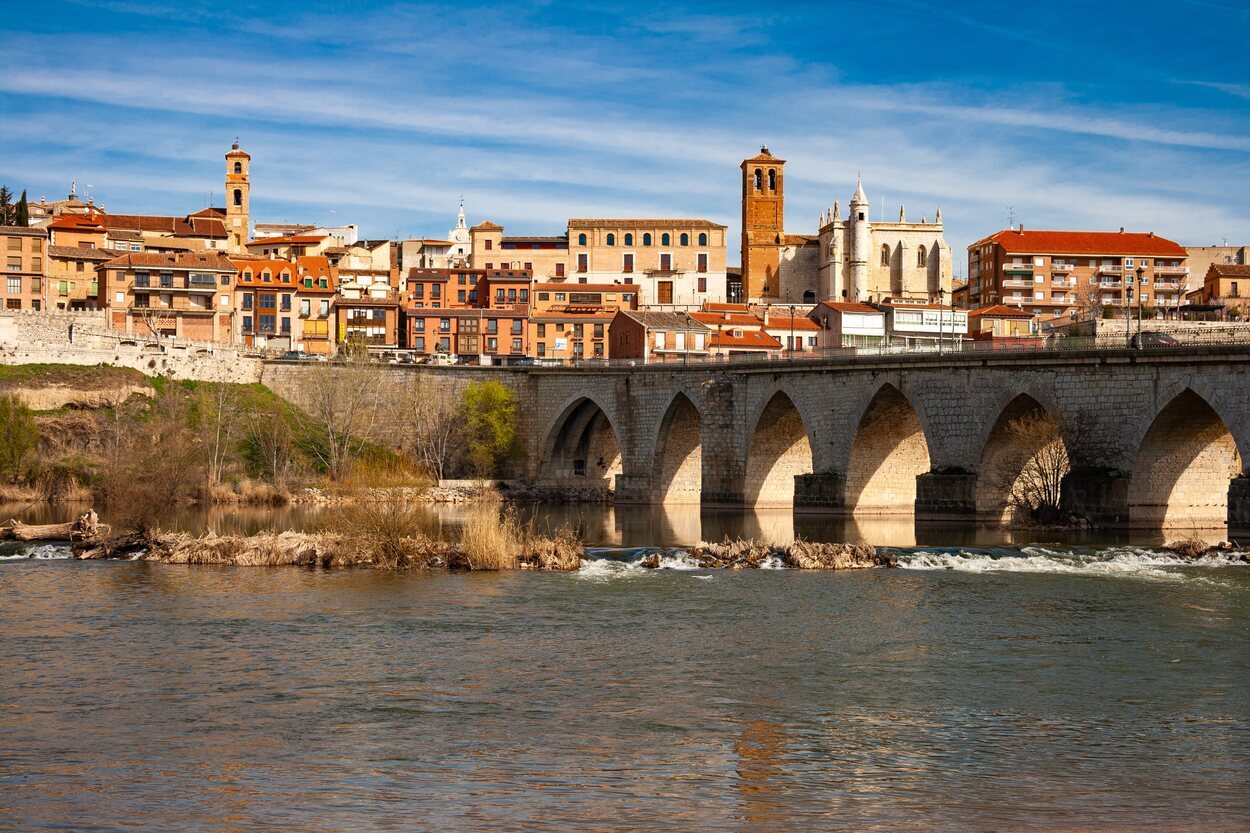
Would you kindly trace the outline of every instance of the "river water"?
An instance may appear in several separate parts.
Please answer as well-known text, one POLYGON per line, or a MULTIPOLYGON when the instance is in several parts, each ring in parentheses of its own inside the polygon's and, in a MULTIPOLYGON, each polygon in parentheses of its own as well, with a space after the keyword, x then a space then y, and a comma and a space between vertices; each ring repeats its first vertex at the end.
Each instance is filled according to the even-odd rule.
MULTIPOLYGON (((599 509, 573 515, 604 549, 575 574, 417 574, 72 562, 55 547, 8 548, 0 562, 0 830, 95 831, 686 830, 1214 831, 1250 828, 1250 568, 1217 557, 1191 567, 1136 543, 1076 540, 1029 547, 987 532, 894 532, 904 569, 832 573, 692 570, 675 554, 659 572, 631 566, 632 546, 679 544, 693 524, 703 533, 736 523, 707 517, 648 520, 599 509)), ((186 524, 266 524, 258 517, 186 520, 186 524)), ((749 516, 736 522, 784 531, 787 521, 749 516)), ((454 526, 454 511, 430 520, 454 526)))

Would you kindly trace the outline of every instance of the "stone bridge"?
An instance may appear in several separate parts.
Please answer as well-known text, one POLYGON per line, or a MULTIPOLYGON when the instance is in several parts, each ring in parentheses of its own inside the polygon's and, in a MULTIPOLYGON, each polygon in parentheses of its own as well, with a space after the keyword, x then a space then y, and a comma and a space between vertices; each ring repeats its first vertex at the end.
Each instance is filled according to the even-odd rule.
POLYGON ((538 368, 492 371, 518 391, 525 476, 541 483, 614 486, 618 503, 695 503, 707 506, 783 506, 862 517, 913 514, 919 519, 1002 519, 1004 494, 1022 472, 1002 473, 1060 438, 1071 467, 1058 486, 1064 508, 1099 525, 1162 528, 1250 527, 1250 482, 1242 468, 1250 447, 1250 345, 1139 350, 862 357, 807 362, 585 369, 538 368))

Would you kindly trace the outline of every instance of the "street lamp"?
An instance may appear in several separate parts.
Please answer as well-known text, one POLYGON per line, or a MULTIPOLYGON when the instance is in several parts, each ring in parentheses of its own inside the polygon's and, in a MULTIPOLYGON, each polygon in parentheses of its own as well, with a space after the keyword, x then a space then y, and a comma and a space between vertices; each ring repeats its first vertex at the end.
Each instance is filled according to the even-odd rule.
POLYGON ((794 322, 795 308, 794 304, 789 306, 790 320, 790 333, 789 350, 792 358, 793 357, 794 345, 794 322))
POLYGON ((938 291, 939 299, 939 352, 943 352, 944 320, 944 297, 945 291, 943 287, 939 287, 938 291))
POLYGON ((1132 345, 1131 308, 1133 300, 1133 296, 1132 273, 1126 273, 1124 277, 1124 294, 1122 302, 1122 306, 1126 332, 1126 347, 1131 349, 1132 345))
POLYGON ((1137 314, 1138 322, 1137 335, 1139 349, 1142 342, 1141 332, 1142 328, 1142 308, 1144 300, 1144 291, 1142 290, 1145 270, 1144 265, 1139 264, 1136 271, 1138 292, 1137 305, 1137 314))

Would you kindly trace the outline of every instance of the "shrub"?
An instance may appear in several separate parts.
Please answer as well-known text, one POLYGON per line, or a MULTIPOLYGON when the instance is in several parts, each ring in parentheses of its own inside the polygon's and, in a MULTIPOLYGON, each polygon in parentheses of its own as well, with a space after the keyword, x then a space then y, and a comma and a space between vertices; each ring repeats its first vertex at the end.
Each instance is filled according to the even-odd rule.
POLYGON ((500 382, 494 380, 469 384, 463 393, 460 407, 467 447, 467 457, 470 468, 478 477, 488 477, 497 473, 502 462, 514 453, 517 439, 516 424, 516 406, 514 393, 500 382))
POLYGON ((31 412, 18 397, 12 394, 2 394, 0 398, 0 475, 16 478, 22 474, 26 459, 33 453, 39 443, 39 432, 31 412))

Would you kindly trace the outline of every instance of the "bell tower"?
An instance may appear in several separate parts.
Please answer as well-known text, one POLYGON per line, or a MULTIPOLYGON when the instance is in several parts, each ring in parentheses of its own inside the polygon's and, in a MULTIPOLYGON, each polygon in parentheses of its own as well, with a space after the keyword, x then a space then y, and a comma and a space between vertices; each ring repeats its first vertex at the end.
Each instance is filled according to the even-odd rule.
POLYGON ((758 155, 742 161, 742 279, 744 300, 748 302, 761 299, 774 299, 780 296, 780 253, 784 238, 784 161, 773 156, 765 145, 758 155))
POLYGON ((250 154, 240 149, 237 139, 233 144, 231 151, 225 155, 226 165, 226 217, 225 222, 227 234, 228 251, 232 253, 245 253, 250 234, 249 215, 250 185, 250 154))

